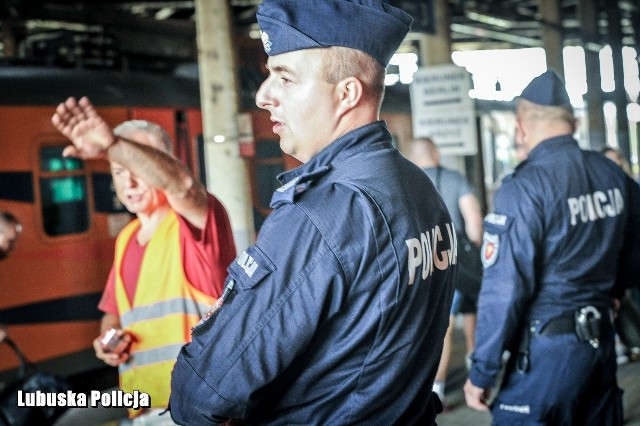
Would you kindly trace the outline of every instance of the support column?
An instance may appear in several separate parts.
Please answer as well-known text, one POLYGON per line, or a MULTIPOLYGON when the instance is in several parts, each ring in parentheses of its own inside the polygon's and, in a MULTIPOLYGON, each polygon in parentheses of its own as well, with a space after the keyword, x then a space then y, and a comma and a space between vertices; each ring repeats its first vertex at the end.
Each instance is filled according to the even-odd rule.
POLYGON ((609 36, 609 44, 612 50, 615 89, 613 93, 613 97, 616 107, 617 135, 618 147, 626 159, 630 162, 629 127, 627 113, 627 107, 628 101, 626 91, 624 85, 624 77, 622 53, 622 42, 621 19, 618 0, 612 0, 604 3, 607 16, 609 36))
POLYGON ((451 52, 450 25, 449 7, 447 0, 434 0, 435 24, 435 34, 422 34, 420 40, 420 58, 422 62, 422 66, 447 64, 451 63, 451 52))
POLYGON ((587 81, 587 91, 586 96, 588 129, 589 135, 589 144, 591 148, 598 151, 605 147, 606 143, 604 111, 603 110, 604 98, 601 87, 601 80, 599 54, 601 48, 601 44, 598 35, 598 9, 592 0, 579 0, 578 5, 578 21, 582 29, 582 44, 585 54, 586 75, 587 81))
MULTIPOLYGON (((451 54, 452 54, 450 30, 450 14, 448 0, 434 0, 435 25, 435 34, 431 35, 427 34, 422 34, 420 40, 420 55, 421 65, 427 67, 430 65, 442 65, 452 63, 451 54)), ((441 155, 441 161, 442 165, 449 168, 454 169, 467 176, 469 180, 473 182, 478 189, 480 196, 480 202, 483 212, 486 212, 487 206, 486 198, 487 200, 486 190, 484 182, 484 168, 482 155, 483 149, 481 139, 481 133, 478 128, 476 142, 478 146, 478 153, 474 156, 463 156, 441 155)))
POLYGON ((201 103, 203 118, 207 188, 219 198, 226 208, 229 215, 238 251, 242 251, 254 241, 253 223, 246 164, 239 156, 238 105, 236 69, 231 40, 231 17, 228 2, 224 0, 195 0, 196 20, 201 103))
POLYGON ((3 57, 8 58, 15 58, 17 55, 14 31, 14 21, 10 18, 3 21, 2 24, 2 28, 0 31, 0 35, 2 42, 3 47, 2 49, 3 57))
MULTIPOLYGON (((426 67, 433 65, 442 65, 452 63, 451 54, 450 21, 449 6, 447 0, 433 0, 434 5, 435 23, 435 34, 420 34, 420 56, 421 66, 426 67)), ((441 162, 443 166, 458 170, 463 174, 465 170, 465 165, 463 157, 447 155, 441 155, 441 162)))
POLYGON ((541 17, 542 25, 541 30, 542 39, 546 57, 547 67, 555 70, 560 76, 564 76, 563 53, 564 41, 562 31, 562 26, 560 8, 558 0, 539 0, 538 9, 541 17))

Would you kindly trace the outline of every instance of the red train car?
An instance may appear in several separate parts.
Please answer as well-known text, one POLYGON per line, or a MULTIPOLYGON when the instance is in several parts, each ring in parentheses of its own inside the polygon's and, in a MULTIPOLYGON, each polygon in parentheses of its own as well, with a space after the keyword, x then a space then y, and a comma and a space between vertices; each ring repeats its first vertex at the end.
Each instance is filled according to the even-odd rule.
MULTIPOLYGON (((200 157, 202 126, 198 79, 100 71, 9 67, 0 69, 0 209, 13 212, 23 224, 23 230, 14 253, 0 263, 0 323, 6 324, 10 334, 31 360, 66 377, 105 367, 94 355, 91 344, 98 331, 101 314, 96 307, 112 262, 115 235, 132 217, 116 199, 107 162, 63 158, 61 154, 68 141, 54 129, 50 122, 55 106, 69 96, 88 96, 111 125, 134 118, 153 120, 160 124, 174 137, 176 154, 202 178, 200 157)), ((18 362, 7 347, 0 347, 0 380, 12 373, 18 362)))

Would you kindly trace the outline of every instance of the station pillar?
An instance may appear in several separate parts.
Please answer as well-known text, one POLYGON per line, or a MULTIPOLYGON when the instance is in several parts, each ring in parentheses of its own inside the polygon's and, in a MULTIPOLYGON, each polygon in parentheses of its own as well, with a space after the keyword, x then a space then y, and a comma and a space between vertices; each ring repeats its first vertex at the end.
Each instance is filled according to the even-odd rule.
POLYGON ((227 1, 217 0, 196 0, 196 20, 201 106, 203 119, 205 163, 208 190, 221 200, 228 212, 237 249, 241 252, 255 240, 247 166, 239 153, 238 107, 239 103, 236 68, 231 39, 232 30, 230 6, 227 1))

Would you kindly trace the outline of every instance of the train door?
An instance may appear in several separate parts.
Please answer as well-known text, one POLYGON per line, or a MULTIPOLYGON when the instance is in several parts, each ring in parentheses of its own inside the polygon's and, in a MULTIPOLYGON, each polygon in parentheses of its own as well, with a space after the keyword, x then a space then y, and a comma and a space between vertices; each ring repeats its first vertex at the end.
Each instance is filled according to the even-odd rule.
MULTIPOLYGON (((23 223, 23 231, 14 252, 0 264, 0 286, 4 295, 0 300, 0 322, 6 324, 11 335, 33 361, 59 359, 59 372, 69 371, 79 366, 74 360, 81 352, 92 352, 92 341, 97 334, 100 315, 96 307, 112 262, 114 237, 130 217, 115 198, 107 162, 85 161, 62 157, 62 151, 69 142, 50 125, 53 107, 2 106, 0 110, 0 138, 4 155, 0 157, 0 209, 11 211, 23 223)), ((108 108, 99 111, 112 124, 126 119, 126 109, 108 108)), ((0 347, 0 371, 15 367, 18 362, 0 347)))

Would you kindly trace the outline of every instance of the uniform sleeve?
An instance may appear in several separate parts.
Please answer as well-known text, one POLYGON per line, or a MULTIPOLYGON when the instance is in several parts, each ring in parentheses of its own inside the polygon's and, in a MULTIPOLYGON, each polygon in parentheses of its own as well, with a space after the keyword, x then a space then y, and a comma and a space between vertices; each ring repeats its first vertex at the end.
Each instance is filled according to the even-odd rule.
POLYGON ((227 286, 233 282, 233 290, 218 311, 194 329, 191 343, 183 347, 172 373, 170 411, 174 420, 181 424, 208 424, 226 418, 245 418, 271 394, 276 394, 297 356, 305 350, 321 322, 320 317, 332 309, 327 305, 333 294, 341 294, 336 288, 343 286, 341 270, 336 259, 319 234, 305 217, 286 213, 282 220, 288 222, 272 226, 273 221, 281 220, 273 217, 262 226, 259 242, 245 250, 230 266, 227 286), (287 236, 295 235, 304 236, 304 243, 287 236), (284 235, 276 230, 289 229, 288 235, 284 235))
POLYGON ((230 223, 227 213, 223 205, 212 194, 208 194, 208 206, 207 217, 204 228, 200 230, 194 227, 182 217, 178 215, 180 225, 181 241, 183 245, 183 253, 185 273, 192 285, 199 290, 216 298, 220 296, 227 274, 227 268, 236 256, 236 250, 230 223))
POLYGON ((496 194, 494 199, 495 213, 488 215, 485 219, 482 252, 482 259, 484 267, 482 286, 479 298, 478 315, 476 334, 476 348, 473 355, 473 366, 469 376, 473 384, 484 389, 493 387, 499 370, 504 350, 512 350, 522 326, 522 319, 526 318, 528 303, 535 293, 537 250, 543 238, 543 216, 529 192, 513 183, 503 185, 496 194))
POLYGON ((98 305, 98 309, 106 313, 118 315, 117 302, 115 296, 115 272, 113 267, 112 267, 104 290, 98 305))

